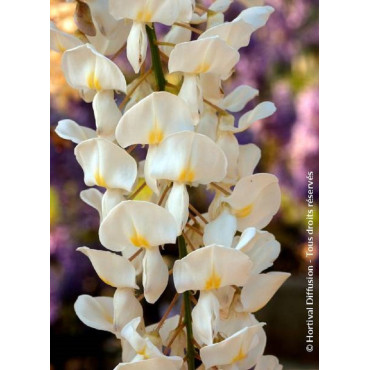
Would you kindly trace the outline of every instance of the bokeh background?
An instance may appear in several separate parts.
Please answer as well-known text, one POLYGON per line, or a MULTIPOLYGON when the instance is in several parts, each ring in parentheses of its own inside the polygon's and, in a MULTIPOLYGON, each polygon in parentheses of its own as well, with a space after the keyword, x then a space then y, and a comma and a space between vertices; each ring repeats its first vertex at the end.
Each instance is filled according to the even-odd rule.
MULTIPOLYGON (((256 315, 259 320, 267 322, 265 327, 268 339, 266 353, 278 356, 285 369, 318 369, 318 310, 315 311, 315 352, 307 353, 305 349, 306 321, 305 296, 307 261, 304 254, 306 249, 306 221, 307 171, 313 171, 315 184, 315 215, 318 215, 318 188, 319 174, 318 161, 319 135, 318 106, 318 0, 271 0, 265 3, 273 6, 276 10, 265 27, 253 34, 250 45, 241 50, 242 55, 233 77, 224 87, 228 91, 240 84, 248 84, 260 90, 260 96, 246 106, 246 110, 263 100, 271 100, 277 105, 277 112, 270 118, 258 123, 238 137, 241 144, 255 142, 262 150, 262 159, 257 171, 273 173, 279 178, 283 195, 281 210, 266 229, 274 234, 281 244, 282 252, 273 269, 291 272, 292 276, 267 306, 256 315)), ((113 369, 119 361, 120 345, 111 334, 88 328, 77 319, 72 306, 79 294, 112 296, 114 290, 100 281, 85 256, 75 252, 76 248, 83 245, 95 248, 101 248, 98 238, 99 217, 97 213, 80 200, 79 193, 84 187, 82 171, 73 155, 74 144, 59 138, 53 130, 60 119, 70 118, 85 126, 94 127, 94 118, 91 105, 81 101, 76 91, 68 87, 60 68, 61 55, 51 51, 51 187, 50 191, 51 251, 51 285, 50 308, 51 336, 51 370, 113 369)), ((76 31, 73 19, 75 4, 56 0, 51 0, 50 16, 59 28, 71 33, 76 31)), ((173 290, 171 285, 157 305, 146 305, 144 309, 148 325, 158 320, 173 290)), ((318 218, 315 216, 315 304, 318 309, 318 218)), ((226 19, 232 19, 244 8, 236 0, 226 14, 226 19)), ((128 82, 134 78, 123 56, 115 61, 124 69, 128 82)), ((200 209, 206 205, 206 199, 199 199, 195 191, 192 196, 198 201, 200 209)), ((170 263, 173 258, 170 251, 167 257, 170 263)), ((257 0, 248 3, 262 3, 257 0)))

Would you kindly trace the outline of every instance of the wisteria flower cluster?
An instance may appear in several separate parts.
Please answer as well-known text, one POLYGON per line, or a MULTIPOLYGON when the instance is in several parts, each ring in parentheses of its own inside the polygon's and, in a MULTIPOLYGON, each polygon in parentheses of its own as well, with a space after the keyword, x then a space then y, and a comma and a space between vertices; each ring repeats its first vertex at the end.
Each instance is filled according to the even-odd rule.
POLYGON ((222 83, 231 77, 240 57, 239 49, 248 46, 252 34, 265 25, 273 11, 271 6, 249 6, 230 22, 224 22, 224 14, 233 0, 216 0, 208 7, 194 0, 76 0, 75 20, 79 31, 76 35, 66 34, 51 23, 51 48, 63 53, 62 68, 68 84, 77 90, 84 101, 91 102, 95 117, 96 131, 68 119, 60 121, 56 129, 57 135, 76 143, 75 156, 84 173, 84 183, 91 188, 81 191, 82 200, 98 211, 100 216, 99 238, 106 251, 81 247, 77 250, 87 256, 101 280, 116 289, 113 297, 79 296, 75 304, 76 315, 88 326, 113 333, 122 342, 122 362, 114 369, 150 369, 173 370, 177 369, 272 370, 283 369, 276 357, 264 354, 266 338, 263 326, 252 314, 265 306, 290 274, 282 272, 264 272, 280 254, 280 245, 270 233, 264 230, 279 209, 281 196, 277 177, 266 173, 252 174, 261 156, 261 150, 254 144, 239 145, 235 134, 246 130, 255 122, 273 114, 276 109, 272 102, 261 102, 234 122, 233 113, 241 111, 259 92, 253 87, 242 85, 225 94, 222 83), (177 292, 160 322, 146 327, 140 300, 155 303, 167 287, 171 274, 177 292), (201 213, 189 200, 189 187, 196 187, 214 195, 207 213, 201 213), (136 78, 127 86, 125 74, 113 60, 124 51, 136 78), (163 247, 177 243, 179 256, 170 271, 161 254, 163 247), (145 160, 138 163, 131 153, 145 147, 145 160), (183 304, 179 315, 169 316, 180 296, 183 304), (156 30, 157 25, 168 30, 161 40, 157 39, 156 30), (138 196, 145 192, 147 200, 138 200, 138 196))

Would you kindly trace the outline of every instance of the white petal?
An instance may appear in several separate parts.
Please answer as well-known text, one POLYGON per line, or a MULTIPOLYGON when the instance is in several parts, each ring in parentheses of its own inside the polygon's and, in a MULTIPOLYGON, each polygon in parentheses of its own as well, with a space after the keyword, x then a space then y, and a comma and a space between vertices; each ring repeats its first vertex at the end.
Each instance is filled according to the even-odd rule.
POLYGON ((80 295, 76 301, 74 305, 74 309, 77 315, 82 322, 86 325, 95 329, 107 331, 114 333, 113 326, 113 299, 109 297, 92 297, 88 295, 80 295))
MULTIPOLYGON (((203 96, 203 97, 212 103, 218 106, 222 107, 222 101, 224 94, 222 87, 222 82, 219 76, 214 74, 207 73, 199 75, 203 96)), ((210 105, 206 104, 204 105, 207 107, 210 105)), ((210 107, 213 111, 215 113, 214 109, 210 107)))
POLYGON ((238 170, 239 179, 246 176, 252 175, 257 165, 261 158, 261 149, 256 146, 257 145, 250 143, 252 144, 240 145, 239 147, 238 170))
POLYGON ((194 183, 207 184, 213 181, 219 182, 225 177, 226 173, 227 160, 223 152, 212 140, 205 136, 197 133, 184 131, 170 135, 165 139, 159 145, 152 159, 151 170, 151 174, 154 178, 163 179, 185 183, 194 183))
POLYGON ((143 247, 148 248, 169 243, 175 243, 177 234, 177 230, 176 223, 172 215, 165 209, 155 204, 143 201, 124 201, 111 210, 100 226, 99 234, 101 242, 106 248, 117 251, 123 250, 127 247, 143 247))
POLYGON ((70 140, 75 143, 78 144, 83 141, 96 137, 96 133, 92 128, 85 127, 78 125, 75 121, 68 119, 63 120, 59 121, 55 131, 62 139, 70 140))
POLYGON ((179 2, 172 0, 153 0, 149 1, 145 0, 125 0, 123 3, 122 0, 110 0, 110 13, 117 19, 126 18, 145 23, 150 22, 158 22, 167 25, 172 25, 178 17, 180 12, 179 2))
POLYGON ((233 238, 237 229, 237 225, 236 218, 232 215, 227 212, 223 212, 219 217, 212 221, 207 224, 204 229, 204 234, 203 238, 205 245, 209 245, 214 244, 221 245, 226 247, 230 247, 232 243, 233 238))
POLYGON ((166 208, 173 216, 176 221, 177 225, 177 231, 178 235, 180 235, 186 224, 189 214, 189 209, 188 211, 189 203, 189 196, 185 185, 180 183, 181 184, 174 182, 169 194, 166 204, 166 208))
POLYGON ((229 125, 225 125, 221 124, 219 128, 223 130, 230 131, 236 133, 245 131, 247 129, 255 122, 270 116, 276 111, 276 107, 273 103, 269 102, 262 102, 256 106, 253 110, 247 112, 240 118, 238 123, 238 127, 230 127, 229 125))
POLYGON ((193 131, 194 129, 189 108, 183 100, 176 95, 165 92, 155 92, 140 101, 124 114, 117 127, 116 135, 118 143, 123 147, 135 144, 150 144, 152 145, 160 143, 165 137, 173 133, 181 131, 193 131))
MULTIPOLYGON (((166 42, 176 44, 184 42, 187 42, 191 40, 191 30, 179 26, 173 25, 169 32, 164 36, 163 41, 166 42)), ((161 45, 160 47, 159 45, 160 50, 166 54, 168 57, 173 48, 174 47, 170 46, 161 45)), ((190 1, 191 0, 186 0, 186 1, 190 1)), ((185 3, 185 1, 184 2, 181 3, 185 3)))
POLYGON ((200 83, 199 77, 195 75, 191 74, 185 73, 183 82, 178 96, 182 98, 187 104, 191 111, 192 119, 195 125, 198 124, 200 115, 202 113, 203 101, 202 89, 200 83))
POLYGON ((204 111, 198 124, 196 127, 196 132, 204 135, 207 136, 214 141, 216 141, 217 137, 217 128, 218 118, 215 112, 215 111, 206 108, 204 111))
POLYGON ((239 60, 239 53, 218 37, 210 37, 210 38, 181 43, 176 45, 170 55, 168 67, 170 73, 175 72, 181 72, 197 74, 206 73, 213 73, 221 76, 222 77, 229 74, 231 70, 239 60))
POLYGON ((214 245, 198 249, 192 252, 180 260, 176 260, 173 271, 174 284, 178 293, 182 293, 188 290, 208 290, 220 288, 229 285, 236 285, 241 286, 245 284, 248 278, 252 265, 250 259, 242 252, 232 249, 214 245))
POLYGON ((113 91, 101 91, 96 94, 92 104, 94 112, 98 136, 113 141, 115 138, 115 130, 118 123, 122 115, 114 99, 114 95, 113 91))
POLYGON ((274 175, 262 173, 245 177, 238 181, 231 195, 224 198, 224 201, 232 207, 232 212, 238 219, 238 230, 242 231, 248 227, 253 227, 261 229, 268 225, 272 218, 277 212, 280 206, 281 196, 277 178, 274 175))
POLYGON ((172 357, 163 357, 155 358, 134 362, 126 363, 122 363, 116 366, 113 370, 151 370, 155 369, 166 370, 180 370, 182 365, 183 361, 180 357, 170 356, 172 357))
POLYGON ((236 22, 226 22, 213 27, 206 30, 198 39, 202 39, 214 36, 219 36, 223 40, 230 46, 237 50, 242 47, 245 47, 249 45, 251 35, 254 29, 250 24, 248 24, 241 20, 242 21, 236 22))
POLYGON ((241 300, 245 311, 253 313, 259 310, 265 306, 281 286, 287 279, 291 274, 282 272, 271 272, 264 274, 252 275, 247 282, 247 283, 243 288, 241 294, 241 300))
POLYGON ((264 355, 266 356, 262 356, 258 361, 256 365, 255 370, 282 370, 283 368, 283 366, 279 364, 279 360, 274 356, 268 355, 264 355))
POLYGON ((111 55, 115 54, 122 48, 126 41, 132 26, 132 22, 128 20, 121 20, 118 22, 111 23, 115 28, 112 35, 108 36, 104 35, 100 30, 101 26, 93 19, 96 31, 96 35, 92 36, 86 35, 86 37, 89 41, 99 53, 106 55, 111 55))
POLYGON ((252 347, 258 344, 254 339, 256 334, 260 328, 262 324, 253 326, 247 327, 241 330, 230 337, 218 343, 201 348, 200 353, 201 358, 207 370, 208 369, 214 366, 219 366, 233 364, 245 358, 252 347))
POLYGON ((77 89, 83 89, 95 91, 106 90, 116 90, 126 92, 126 82, 122 73, 116 64, 98 52, 89 44, 84 44, 84 45, 68 50, 63 54, 62 61, 62 68, 67 81, 69 85, 77 89))
POLYGON ((220 131, 216 142, 218 146, 222 149, 227 159, 228 166, 227 167, 227 174, 223 181, 224 183, 233 184, 237 181, 238 177, 238 167, 239 149, 239 145, 238 141, 233 133, 229 132, 224 132, 220 131))
POLYGON ((204 344, 209 345, 213 343, 213 337, 216 336, 219 318, 219 303, 215 295, 211 292, 206 292, 202 291, 200 294, 197 305, 193 309, 192 313, 193 329, 194 338, 200 345, 204 344))
POLYGON ((59 52, 63 52, 66 50, 71 49, 78 46, 84 44, 81 40, 74 36, 70 34, 64 32, 58 29, 53 22, 51 22, 50 27, 50 46, 52 50, 59 52))
POLYGON ((154 154, 157 149, 157 145, 149 145, 149 146, 144 164, 144 174, 146 185, 157 195, 159 195, 159 190, 157 180, 153 177, 151 176, 150 171, 152 160, 154 156, 154 154))
POLYGON ((86 185, 91 186, 96 185, 108 188, 114 188, 123 189, 130 191, 136 179, 137 173, 137 165, 135 160, 123 149, 107 140, 98 138, 87 140, 79 144, 75 149, 75 154, 78 162, 84 170, 84 180, 86 185))
POLYGON ((80 197, 84 202, 92 207, 97 210, 99 214, 100 220, 102 220, 102 198, 103 194, 98 190, 94 188, 90 188, 84 190, 80 192, 80 197))
POLYGON ((262 27, 267 23, 268 19, 273 12, 274 12, 274 8, 270 6, 254 6, 256 7, 251 7, 242 11, 237 18, 234 19, 233 22, 238 22, 236 21, 242 20, 247 23, 253 26, 254 30, 256 30, 262 27))
POLYGON ((230 93, 226 96, 223 102, 223 107, 229 111, 234 112, 238 112, 243 109, 248 102, 258 95, 259 91, 247 85, 241 85, 236 88, 230 93))
POLYGON ((114 312, 114 330, 116 333, 120 333, 123 327, 133 319, 138 317, 143 318, 143 310, 141 305, 137 298, 136 298, 132 289, 117 289, 115 293, 113 298, 114 312))
POLYGON ((86 255, 90 260, 96 272, 103 281, 107 284, 117 288, 138 288, 135 281, 136 278, 135 269, 131 263, 125 257, 106 251, 96 250, 85 247, 81 247, 76 250, 86 255))
POLYGON ((145 24, 138 22, 133 22, 131 30, 127 40, 127 57, 132 67, 137 74, 140 70, 140 68, 144 61, 145 61, 148 43, 147 35, 145 28, 145 24))
POLYGON ((280 253, 280 243, 276 241, 274 235, 266 231, 262 231, 252 228, 248 228, 243 231, 238 244, 235 248, 244 252, 249 256, 253 263, 252 273, 257 274, 268 268, 272 266, 274 262, 280 253))
POLYGON ((118 189, 107 189, 102 198, 101 207, 102 205, 102 215, 104 219, 108 214, 116 205, 125 200, 122 190, 118 189))
POLYGON ((215 12, 223 12, 227 11, 233 0, 216 0, 210 5, 209 9, 215 12))
POLYGON ((167 266, 163 260, 158 247, 146 250, 143 262, 143 281, 144 295, 147 302, 151 303, 155 303, 161 295, 165 289, 168 283, 168 279, 169 275, 167 266))

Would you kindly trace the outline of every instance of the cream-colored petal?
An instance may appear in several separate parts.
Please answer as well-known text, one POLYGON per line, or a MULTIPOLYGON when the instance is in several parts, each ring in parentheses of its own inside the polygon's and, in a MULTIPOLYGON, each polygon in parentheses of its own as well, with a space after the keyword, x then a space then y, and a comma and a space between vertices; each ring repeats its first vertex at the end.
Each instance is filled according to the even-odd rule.
POLYGON ((80 197, 84 202, 92 207, 97 210, 99 214, 100 220, 102 220, 102 200, 103 194, 98 190, 94 188, 90 188, 84 190, 80 192, 80 197))
POLYGON ((219 303, 217 297, 211 292, 206 292, 202 291, 200 294, 197 305, 193 308, 192 315, 192 323, 194 339, 201 345, 204 344, 209 345, 213 343, 213 339, 216 334, 218 330, 219 314, 219 303))
POLYGON ((214 110, 208 109, 206 108, 203 113, 197 126, 196 127, 196 132, 204 135, 207 136, 214 141, 216 141, 217 137, 217 128, 218 118, 214 110))
POLYGON ((142 23, 157 22, 167 25, 172 25, 178 17, 180 13, 180 6, 178 0, 153 0, 149 1, 145 0, 126 0, 123 2, 120 0, 110 0, 110 13, 117 19, 128 18, 142 23))
POLYGON ((141 247, 148 248, 170 243, 175 243, 177 234, 177 228, 176 223, 172 215, 164 208, 152 203, 143 201, 129 201, 122 202, 111 210, 100 226, 99 234, 101 242, 106 248, 116 251, 124 250, 127 247, 141 247))
POLYGON ((252 313, 258 311, 266 305, 281 286, 289 277, 292 274, 281 272, 268 272, 270 273, 253 275, 248 279, 247 284, 243 288, 241 294, 241 301, 243 305, 244 310, 252 313))
POLYGON ((204 231, 203 239, 205 245, 215 244, 227 247, 230 247, 236 231, 237 229, 237 224, 235 216, 231 215, 227 212, 223 212, 221 215, 214 220, 210 222, 205 226, 204 231))
POLYGON ((201 88, 199 77, 196 75, 185 73, 183 82, 178 96, 184 100, 187 104, 190 109, 192 118, 194 125, 198 124, 200 117, 201 112, 202 114, 203 108, 203 103, 202 86, 201 88))
POLYGON ((113 299, 110 297, 93 297, 89 295, 80 295, 76 301, 74 305, 74 309, 76 313, 80 320, 86 325, 95 329, 100 330, 108 331, 114 333, 113 326, 113 299))
POLYGON ((91 186, 96 185, 107 188, 116 188, 130 191, 135 182, 137 174, 137 165, 135 159, 128 154, 125 150, 105 139, 98 138, 84 141, 75 147, 75 154, 78 162, 84 170, 84 180, 86 185, 91 186))
POLYGON ((64 32, 58 29, 53 22, 50 22, 50 46, 52 50, 59 52, 63 52, 66 50, 71 49, 78 46, 83 45, 82 41, 76 37, 70 34, 64 32))
POLYGON ((261 149, 254 144, 249 144, 239 146, 239 156, 237 164, 238 168, 238 174, 239 178, 252 175, 257 165, 261 158, 261 149))
POLYGON ((151 176, 158 179, 165 179, 185 183, 194 183, 207 184, 213 181, 218 182, 222 180, 226 174, 227 161, 224 153, 212 140, 205 136, 197 133, 184 131, 170 135, 165 139, 159 145, 153 157, 150 172, 151 176))
POLYGON ((165 357, 153 358, 139 361, 135 362, 126 363, 122 363, 116 366, 113 370, 152 370, 156 369, 165 370, 180 370, 184 361, 179 357, 172 356, 168 357, 163 356, 165 357))
POLYGON ((55 131, 62 139, 70 140, 75 143, 78 144, 83 141, 96 137, 96 133, 92 128, 84 127, 79 125, 74 121, 69 119, 65 119, 59 121, 55 131))
POLYGON ((135 144, 146 144, 155 145, 160 143, 164 138, 173 133, 181 131, 193 131, 194 128, 189 107, 182 99, 175 95, 165 92, 155 92, 140 101, 125 113, 119 121, 116 132, 117 141, 123 147, 135 144))
MULTIPOLYGON (((207 73, 199 76, 203 97, 208 101, 212 103, 217 106, 222 107, 222 101, 224 97, 224 93, 222 87, 222 82, 219 76, 215 74, 207 73)), ((215 115, 215 109, 210 106, 207 102, 204 106, 203 111, 207 109, 211 110, 215 115)))
POLYGON ((115 140, 115 130, 118 123, 122 115, 114 99, 114 95, 113 91, 99 91, 95 96, 92 104, 94 112, 98 136, 113 141, 115 140))
POLYGON ((127 259, 122 256, 106 251, 96 250, 85 247, 81 247, 76 250, 86 255, 90 260, 96 272, 103 282, 117 288, 138 288, 135 281, 136 279, 135 268, 127 259))
MULTIPOLYGON (((177 43, 187 42, 191 40, 191 30, 190 30, 186 28, 175 25, 173 25, 168 33, 164 36, 163 41, 168 43, 179 44, 177 43)), ((160 47, 159 45, 160 50, 166 54, 168 57, 171 52, 173 48, 172 46, 161 45, 160 47)), ((185 1, 189 1, 191 0, 187 0, 185 1)))
POLYGON ((189 197, 188 192, 185 185, 181 183, 174 182, 169 194, 166 204, 166 208, 173 216, 176 221, 177 225, 177 232, 180 236, 184 228, 188 218, 189 214, 189 209, 188 211, 189 203, 189 197))
POLYGON ((126 200, 121 189, 107 189, 102 198, 101 204, 102 208, 102 215, 104 219, 112 209, 121 202, 125 200, 126 200))
POLYGON ((173 271, 174 284, 176 289, 179 293, 189 290, 208 290, 217 289, 229 285, 234 285, 241 286, 245 284, 247 280, 252 267, 252 263, 249 258, 242 252, 232 249, 220 246, 212 245, 194 251, 190 253, 185 257, 180 260, 176 260, 173 271))
POLYGON ((238 167, 239 149, 239 145, 238 141, 233 133, 225 131, 226 132, 219 131, 218 137, 216 142, 218 146, 222 149, 227 159, 228 166, 227 167, 227 172, 226 176, 223 180, 224 183, 235 184, 238 179, 238 167))
POLYGON ((258 325, 247 327, 237 332, 230 337, 218 343, 201 348, 200 353, 201 358, 206 369, 211 369, 214 365, 223 368, 222 365, 236 364, 241 360, 245 359, 251 349, 257 345, 256 334, 262 325, 263 324, 258 324, 258 325))
POLYGON ((154 154, 157 149, 157 145, 149 145, 145 161, 144 162, 144 174, 146 185, 156 194, 154 195, 159 195, 159 191, 157 179, 152 176, 150 172, 152 160, 154 156, 154 154))
POLYGON ((244 252, 249 256, 253 263, 252 273, 257 274, 268 268, 272 266, 274 262, 280 253, 280 243, 275 239, 274 235, 266 231, 261 231, 254 228, 247 228, 242 234, 238 243, 235 248, 244 252))
POLYGON ((247 23, 251 25, 256 30, 264 26, 267 22, 270 16, 274 11, 274 10, 275 9, 270 6, 256 6, 243 10, 239 15, 239 16, 234 19, 233 22, 238 22, 236 21, 242 20, 247 23))
POLYGON ((281 196, 277 178, 274 175, 262 173, 245 177, 238 181, 231 195, 224 198, 224 202, 230 205, 232 209, 232 213, 238 218, 238 230, 242 231, 248 227, 254 227, 260 229, 264 228, 270 222, 272 218, 277 212, 280 206, 281 196))
POLYGON ((241 48, 249 45, 251 35, 254 29, 251 25, 241 20, 237 22, 226 22, 213 27, 206 30, 198 39, 202 39, 214 36, 218 36, 223 40, 230 46, 237 50, 241 48))
POLYGON ((214 12, 226 12, 233 1, 234 0, 216 0, 210 5, 209 9, 213 11, 214 12))
POLYGON ((276 110, 276 106, 271 102, 262 102, 256 106, 253 110, 247 112, 240 118, 238 123, 238 127, 231 127, 230 125, 220 124, 219 129, 229 131, 236 133, 245 131, 247 129, 255 122, 268 117, 272 115, 276 110))
POLYGON ((246 104, 259 94, 259 91, 247 85, 240 85, 227 95, 223 101, 223 108, 231 112, 239 112, 244 108, 246 104))
POLYGON ((266 356, 261 356, 256 365, 255 370, 282 370, 283 368, 283 366, 279 364, 279 360, 274 356, 268 355, 264 355, 266 356))
POLYGON ((143 318, 143 311, 142 306, 136 297, 132 289, 124 288, 120 288, 115 291, 113 299, 114 313, 114 317, 113 324, 115 333, 120 333, 124 326, 134 319, 138 317, 143 318))
POLYGON ((132 67, 137 74, 140 70, 141 66, 145 60, 147 51, 148 44, 148 40, 145 28, 145 24, 141 22, 134 21, 127 40, 127 57, 132 67))
POLYGON ((203 39, 177 44, 170 55, 168 67, 170 73, 175 72, 181 72, 197 74, 206 73, 214 73, 222 77, 228 75, 239 60, 239 53, 218 37, 212 37, 203 39))
POLYGON ((161 255, 158 247, 154 247, 156 248, 149 249, 145 251, 145 255, 143 261, 143 282, 144 294, 145 298, 148 303, 155 303, 161 295, 167 286, 169 277, 168 268, 161 255))
POLYGON ((106 90, 116 90, 124 92, 126 91, 126 83, 125 78, 117 65, 103 55, 97 52, 93 46, 89 44, 84 44, 84 45, 68 50, 63 54, 62 61, 62 68, 68 84, 74 88, 81 90, 83 89, 95 91, 106 90))

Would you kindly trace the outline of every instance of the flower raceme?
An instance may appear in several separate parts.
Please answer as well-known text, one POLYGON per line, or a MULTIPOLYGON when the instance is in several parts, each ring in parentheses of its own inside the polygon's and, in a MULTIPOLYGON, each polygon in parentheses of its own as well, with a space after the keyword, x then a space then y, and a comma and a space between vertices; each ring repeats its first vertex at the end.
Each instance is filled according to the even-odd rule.
POLYGON ((217 0, 207 9, 201 2, 190 0, 88 0, 76 4, 76 20, 79 31, 75 36, 62 32, 52 21, 50 32, 52 49, 62 54, 62 67, 67 83, 78 91, 85 102, 91 102, 95 120, 95 129, 82 126, 70 119, 61 120, 55 130, 59 136, 76 144, 75 157, 82 169, 87 188, 80 193, 81 199, 97 211, 100 217, 99 240, 106 250, 83 247, 76 249, 88 258, 100 279, 115 290, 113 297, 94 297, 84 294, 75 301, 75 312, 82 322, 93 328, 112 332, 122 343, 122 362, 114 369, 195 369, 197 362, 202 362, 201 369, 239 369, 278 370, 282 367, 274 356, 264 355, 266 335, 253 313, 265 306, 288 277, 288 273, 264 270, 272 267, 280 252, 280 245, 272 234, 263 230, 278 211, 281 198, 278 180, 273 174, 253 173, 261 157, 261 150, 252 143, 240 145, 235 135, 246 130, 254 123, 272 115, 277 108, 271 101, 260 102, 241 116, 235 125, 233 113, 241 111, 258 96, 258 89, 243 84, 230 91, 224 91, 240 58, 239 49, 247 47, 253 34, 266 24, 274 9, 269 6, 252 6, 244 10, 231 22, 224 22, 224 13, 233 1, 217 0), (171 274, 177 292, 161 320, 157 323, 146 327, 140 299, 152 304, 160 298, 167 286, 171 274), (206 213, 199 212, 189 192, 191 188, 214 194, 206 213), (164 260, 160 251, 172 244, 178 244, 179 255, 172 268, 164 260), (122 69, 114 61, 125 49, 129 65, 122 69), (156 24, 164 25, 168 30, 157 39, 156 24), (181 297, 182 310, 175 315, 176 302, 181 297), (136 148, 140 148, 146 159, 140 162, 136 148), (151 50, 151 58, 147 56, 148 44, 151 50))

